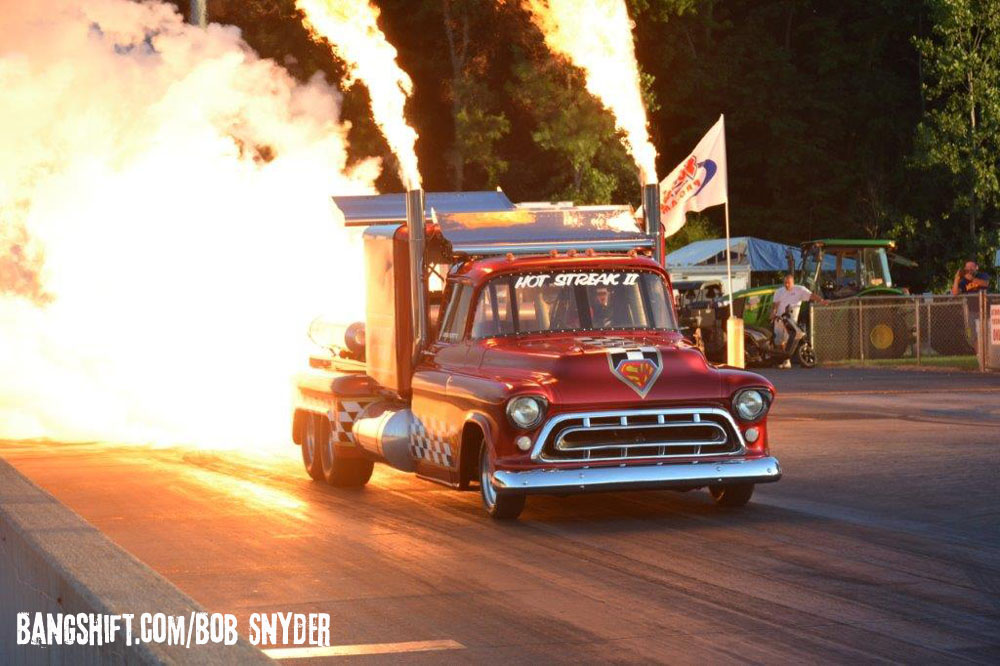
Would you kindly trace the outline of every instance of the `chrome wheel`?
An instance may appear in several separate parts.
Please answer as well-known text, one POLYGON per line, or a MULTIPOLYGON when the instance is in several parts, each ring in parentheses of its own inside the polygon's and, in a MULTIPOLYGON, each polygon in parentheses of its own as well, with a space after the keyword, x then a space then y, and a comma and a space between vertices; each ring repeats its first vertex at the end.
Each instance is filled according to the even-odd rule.
POLYGON ((492 480, 493 467, 490 462, 488 445, 484 441, 480 449, 480 487, 483 504, 487 512, 492 518, 500 520, 510 520, 515 519, 519 516, 525 505, 525 495, 520 493, 513 493, 509 492, 499 493, 493 485, 492 480))
POLYGON ((484 445, 482 449, 480 469, 481 469, 480 479, 483 501, 488 511, 494 509, 496 505, 497 493, 491 481, 492 471, 488 463, 488 453, 484 445))

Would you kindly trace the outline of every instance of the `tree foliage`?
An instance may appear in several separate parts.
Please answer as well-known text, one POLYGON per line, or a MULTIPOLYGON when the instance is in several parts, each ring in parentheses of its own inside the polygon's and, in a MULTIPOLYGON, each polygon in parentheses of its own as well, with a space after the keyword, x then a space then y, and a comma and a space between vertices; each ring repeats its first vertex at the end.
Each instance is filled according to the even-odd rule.
MULTIPOLYGON (((660 174, 667 174, 692 148, 722 112, 726 117, 733 233, 795 243, 820 236, 897 237, 901 252, 921 264, 908 278, 916 289, 940 282, 970 248, 954 240, 969 237, 969 219, 974 219, 979 252, 997 246, 1000 79, 998 60, 999 0, 627 0, 635 28, 637 50, 660 174)), ((581 203, 640 202, 635 167, 624 150, 608 112, 585 92, 580 71, 552 55, 516 0, 374 0, 382 11, 381 25, 416 85, 407 113, 419 132, 418 153, 425 184, 430 190, 502 188, 515 200, 573 199, 581 203)), ((248 42, 263 55, 286 64, 295 75, 305 79, 319 72, 336 83, 343 71, 324 46, 313 42, 302 28, 292 0, 208 0, 209 19, 240 25, 248 42)), ((353 123, 349 137, 353 156, 393 158, 368 116, 366 91, 360 84, 345 92, 343 114, 353 123)), ((722 234, 721 209, 708 209, 685 235, 722 234)), ((402 187, 390 167, 378 184, 387 192, 402 187)))
POLYGON ((1000 149, 1000 4, 995 0, 931 0, 929 4, 933 27, 929 36, 914 39, 923 60, 923 88, 929 107, 918 128, 917 161, 928 168, 941 167, 953 177, 956 188, 953 211, 968 211, 968 244, 974 248, 982 240, 977 230, 977 219, 983 210, 995 209, 1000 199, 999 161, 1000 149))
POLYGON ((718 237, 718 233, 710 221, 705 215, 698 213, 693 213, 688 215, 687 223, 675 234, 666 239, 665 249, 668 254, 696 241, 713 239, 718 237))
POLYGON ((531 137, 537 147, 543 151, 542 158, 548 166, 547 184, 540 200, 571 200, 583 203, 606 203, 612 200, 621 181, 635 180, 634 169, 615 130, 613 121, 596 100, 586 94, 581 73, 554 62, 538 63, 525 60, 514 67, 514 78, 507 89, 531 119, 531 137))
POLYGON ((454 140, 450 153, 452 173, 451 187, 461 191, 465 184, 466 166, 478 166, 483 172, 486 186, 493 187, 499 184, 499 177, 508 169, 508 162, 498 155, 497 142, 510 131, 510 123, 503 111, 499 110, 496 96, 488 85, 489 55, 494 45, 490 42, 473 41, 473 30, 480 34, 491 17, 490 6, 477 0, 441 0, 442 17, 451 68, 451 77, 446 94, 450 100, 454 130, 454 140))

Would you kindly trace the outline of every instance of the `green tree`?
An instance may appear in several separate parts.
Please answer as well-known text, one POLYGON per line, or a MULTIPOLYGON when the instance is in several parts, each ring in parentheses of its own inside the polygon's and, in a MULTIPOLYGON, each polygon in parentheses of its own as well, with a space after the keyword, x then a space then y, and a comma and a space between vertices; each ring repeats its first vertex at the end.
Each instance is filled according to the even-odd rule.
POLYGON ((665 244, 665 249, 668 254, 689 244, 698 241, 718 238, 724 235, 705 214, 699 213, 688 214, 686 224, 675 234, 667 238, 665 244))
POLYGON ((916 38, 915 43, 922 57, 923 89, 928 107, 918 129, 918 163, 928 167, 942 167, 953 176, 956 188, 953 210, 967 212, 969 241, 974 248, 981 240, 977 231, 977 218, 990 207, 996 207, 1000 198, 1000 164, 997 159, 1000 154, 1000 4, 995 0, 928 0, 933 26, 930 37, 916 38))
POLYGON ((531 137, 551 167, 546 195, 538 198, 545 200, 565 199, 583 203, 609 203, 615 200, 615 195, 625 188, 633 190, 626 199, 637 199, 639 190, 635 168, 617 134, 611 116, 584 88, 582 72, 559 61, 549 59, 539 62, 524 60, 514 66, 513 80, 507 87, 530 116, 533 126, 531 137))
POLYGON ((678 164, 720 113, 725 113, 734 232, 793 242, 831 233, 863 235, 885 229, 906 195, 904 157, 909 151, 920 104, 916 86, 916 53, 910 41, 917 18, 909 0, 846 0, 836 3, 806 0, 698 0, 694 11, 677 14, 651 11, 639 16, 637 28, 644 68, 656 77, 661 110, 653 115, 664 171, 678 164))
POLYGON ((463 190, 466 166, 475 165, 481 168, 485 175, 486 186, 493 188, 510 164, 499 155, 497 144, 510 130, 510 123, 503 111, 495 111, 496 101, 486 78, 489 72, 489 49, 496 44, 472 38, 472 30, 482 33, 486 31, 495 9, 491 3, 485 3, 480 0, 440 0, 451 74, 446 93, 449 99, 454 129, 454 141, 449 154, 453 189, 463 190))
MULTIPOLYGON (((726 117, 733 232, 795 243, 821 235, 895 236, 903 254, 921 263, 909 285, 919 289, 939 282, 963 249, 953 239, 967 237, 970 220, 984 247, 1000 206, 997 182, 998 129, 997 0, 626 0, 635 24, 636 46, 661 175, 685 157, 721 111, 726 117)), ((502 186, 513 200, 573 199, 582 203, 639 202, 635 168, 616 135, 610 114, 586 92, 579 70, 554 57, 518 2, 486 0, 374 0, 382 11, 380 24, 416 87, 406 112, 420 134, 417 151, 428 190, 502 186)), ((283 64, 303 81, 321 70, 332 83, 341 80, 342 66, 304 31, 292 0, 208 0, 209 20, 237 24, 254 50, 283 64)), ((350 151, 355 159, 377 154, 391 163, 391 153, 370 118, 365 87, 361 84, 345 92, 342 115, 351 122, 350 151)), ((377 184, 385 192, 401 188, 389 166, 377 184)), ((721 208, 704 212, 707 228, 721 229, 721 208)), ((679 243, 703 225, 689 222, 689 233, 673 239, 679 243)), ((186 11, 187 0, 172 0, 186 11)))

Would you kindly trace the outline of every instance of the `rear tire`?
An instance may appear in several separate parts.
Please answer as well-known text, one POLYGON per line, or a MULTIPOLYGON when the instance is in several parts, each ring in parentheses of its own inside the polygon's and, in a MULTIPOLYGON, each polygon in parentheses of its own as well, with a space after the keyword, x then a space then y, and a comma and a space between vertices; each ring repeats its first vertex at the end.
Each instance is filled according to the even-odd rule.
POLYGON ((362 487, 369 481, 373 470, 373 465, 371 461, 359 458, 346 458, 336 453, 335 433, 328 419, 323 419, 323 425, 319 430, 321 472, 322 476, 329 485, 336 487, 362 487))
POLYGON ((750 500, 754 491, 755 485, 751 483, 747 484, 717 485, 709 486, 709 491, 716 505, 723 507, 740 507, 746 505, 750 500))
POLYGON ((323 481, 324 477, 320 457, 317 429, 320 417, 312 412, 303 413, 301 453, 304 466, 310 477, 317 481, 323 481))
POLYGON ((865 338, 862 342, 865 346, 867 357, 874 359, 891 359, 903 357, 912 340, 912 331, 906 324, 906 318, 900 307, 885 305, 883 306, 872 306, 872 310, 865 310, 864 323, 865 338))
POLYGON ((815 353, 808 341, 803 341, 800 344, 796 352, 796 358, 800 366, 804 368, 811 368, 815 367, 817 362, 815 353))
POLYGON ((517 493, 498 493, 491 483, 492 469, 489 458, 489 452, 485 442, 480 448, 480 490, 484 507, 489 515, 496 520, 513 520, 518 518, 525 505, 525 495, 517 493))

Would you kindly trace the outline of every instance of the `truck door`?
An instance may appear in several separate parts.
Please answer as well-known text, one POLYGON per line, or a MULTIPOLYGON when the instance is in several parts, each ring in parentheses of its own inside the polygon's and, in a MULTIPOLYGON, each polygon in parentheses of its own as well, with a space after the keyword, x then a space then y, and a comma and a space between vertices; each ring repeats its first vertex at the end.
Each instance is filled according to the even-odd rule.
POLYGON ((458 483, 458 453, 460 449, 462 428, 464 424, 464 409, 449 396, 448 386, 449 378, 468 369, 471 344, 464 334, 474 289, 471 284, 454 280, 449 286, 446 303, 442 310, 437 338, 428 348, 418 365, 413 378, 411 407, 414 417, 413 431, 411 435, 411 453, 416 461, 418 475, 451 483, 458 483))

